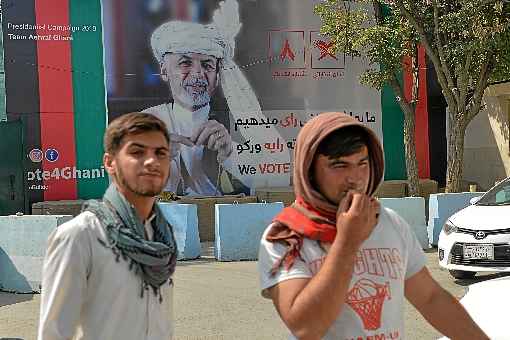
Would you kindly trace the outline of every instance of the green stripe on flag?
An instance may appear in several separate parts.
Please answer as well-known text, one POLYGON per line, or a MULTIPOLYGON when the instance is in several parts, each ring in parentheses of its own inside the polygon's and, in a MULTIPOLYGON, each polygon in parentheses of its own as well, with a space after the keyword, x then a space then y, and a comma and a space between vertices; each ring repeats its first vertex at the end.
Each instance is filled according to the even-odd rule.
MULTIPOLYGON (((100 0, 70 0, 70 25, 82 27, 73 33, 72 50, 73 84, 74 101, 77 168, 82 170, 81 179, 77 179, 78 187, 78 197, 82 199, 97 198, 102 196, 108 184, 108 177, 97 177, 98 173, 97 169, 101 168, 103 151, 102 140, 107 121, 105 98, 103 55, 102 34, 101 9, 100 0), (85 177, 95 177, 97 178, 83 178, 85 177), (82 171, 86 169, 91 172, 82 171)), ((101 175, 106 175, 106 171, 99 171, 101 175)))
MULTIPOLYGON (((403 140, 403 114, 400 107, 395 98, 394 91, 387 85, 382 88, 381 94, 383 135, 385 159, 385 180, 407 179, 405 160, 405 154, 403 140)), ((387 16, 391 14, 391 10, 389 6, 383 4, 383 16, 387 16)), ((401 75, 400 82, 403 83, 401 75)))
POLYGON ((385 163, 385 180, 407 179, 406 173, 405 156, 403 141, 403 114, 398 103, 397 102, 393 91, 389 86, 385 86, 381 92, 383 139, 384 143, 385 163))

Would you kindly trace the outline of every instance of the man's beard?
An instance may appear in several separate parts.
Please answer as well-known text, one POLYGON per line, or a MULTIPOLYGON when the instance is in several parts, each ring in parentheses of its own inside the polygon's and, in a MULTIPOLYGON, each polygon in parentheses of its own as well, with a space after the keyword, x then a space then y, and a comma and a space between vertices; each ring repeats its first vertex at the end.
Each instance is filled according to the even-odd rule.
POLYGON ((185 90, 181 92, 181 97, 179 98, 185 105, 190 106, 196 109, 200 108, 206 105, 210 102, 211 98, 207 90, 208 83, 205 79, 197 78, 193 78, 189 79, 187 78, 182 81, 180 85, 183 90, 185 90), (203 88, 203 90, 195 91, 192 86, 199 86, 203 88))
POLYGON ((117 177, 116 175, 118 181, 120 185, 135 194, 140 196, 147 197, 153 197, 161 194, 168 179, 168 177, 163 181, 161 185, 158 186, 144 187, 137 181, 133 184, 128 181, 120 168, 118 168, 117 177))

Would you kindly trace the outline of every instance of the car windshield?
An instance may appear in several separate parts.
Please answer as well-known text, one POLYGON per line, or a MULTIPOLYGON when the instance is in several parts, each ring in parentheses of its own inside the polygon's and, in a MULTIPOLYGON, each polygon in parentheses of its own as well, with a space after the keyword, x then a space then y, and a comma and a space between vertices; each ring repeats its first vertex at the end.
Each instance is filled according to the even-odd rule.
POLYGON ((510 178, 507 178, 495 186, 491 189, 484 195, 481 198, 475 205, 510 205, 510 178))

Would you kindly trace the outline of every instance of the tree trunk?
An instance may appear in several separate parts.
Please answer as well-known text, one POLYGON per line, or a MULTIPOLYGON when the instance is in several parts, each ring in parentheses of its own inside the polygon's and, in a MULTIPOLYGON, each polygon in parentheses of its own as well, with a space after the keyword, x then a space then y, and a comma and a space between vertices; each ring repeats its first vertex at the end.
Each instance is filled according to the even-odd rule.
POLYGON ((405 112, 408 110, 404 110, 404 132, 403 130, 404 137, 405 155, 406 167, 408 183, 408 196, 419 196, 420 194, 419 186, 418 169, 417 159, 416 155, 415 136, 415 117, 414 112, 405 112))
POLYGON ((404 137, 405 157, 408 186, 408 196, 420 196, 419 188, 418 165, 416 156, 415 133, 415 111, 416 105, 407 102, 401 87, 395 76, 389 82, 395 94, 400 107, 403 113, 404 119, 404 126, 403 133, 404 137))
POLYGON ((446 185, 445 192, 460 192, 461 190, 463 167, 464 145, 464 139, 466 127, 463 119, 458 119, 459 115, 450 111, 449 118, 449 123, 448 138, 447 142, 448 146, 447 157, 447 164, 446 185))
MULTIPOLYGON (((406 99, 402 88, 395 75, 389 80, 389 84, 393 90, 404 116, 404 137, 405 155, 406 169, 408 184, 408 196, 420 196, 419 188, 418 165, 417 166, 415 139, 415 111, 419 84, 418 79, 418 66, 416 46, 415 47, 415 53, 412 59, 413 61, 413 91, 411 101, 415 104, 412 104, 406 99)), ((372 1, 375 17, 378 25, 384 25, 383 5, 378 1, 372 1)))

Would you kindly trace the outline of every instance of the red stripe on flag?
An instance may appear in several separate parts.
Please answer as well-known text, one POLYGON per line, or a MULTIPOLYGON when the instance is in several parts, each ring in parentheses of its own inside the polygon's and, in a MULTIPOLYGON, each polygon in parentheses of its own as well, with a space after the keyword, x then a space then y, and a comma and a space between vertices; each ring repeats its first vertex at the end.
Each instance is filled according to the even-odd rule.
POLYGON ((73 94, 73 89, 71 67, 71 40, 65 40, 71 38, 71 32, 63 28, 69 28, 69 2, 64 0, 36 0, 35 4, 36 16, 36 23, 42 28, 37 30, 38 39, 37 44, 41 127, 41 145, 45 154, 42 177, 45 187, 44 200, 77 199, 77 185, 72 170, 76 163, 74 123, 73 94))
MULTIPOLYGON (((430 178, 429 140, 428 129, 429 129, 428 122, 427 88, 426 77, 426 71, 425 52, 422 46, 418 46, 418 79, 419 77, 418 100, 415 112, 415 132, 416 154, 418 165, 418 174, 419 178, 430 178)), ((404 91, 406 99, 410 100, 412 96, 412 88, 413 82, 411 58, 405 57, 403 61, 403 69, 404 91)))
POLYGON ((190 19, 190 2, 186 0, 175 0, 173 4, 174 19, 178 20, 182 20, 186 21, 190 19))
POLYGON ((419 166, 419 178, 430 178, 430 163, 429 140, 428 100, 427 93, 426 62, 425 51, 421 44, 418 48, 418 57, 419 73, 418 71, 419 80, 418 101, 416 109, 416 124, 415 128, 416 144, 419 166))

